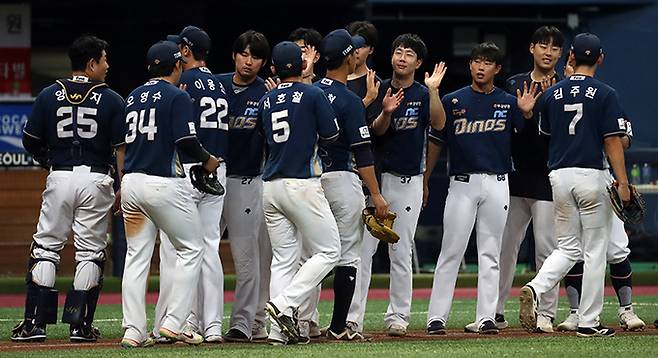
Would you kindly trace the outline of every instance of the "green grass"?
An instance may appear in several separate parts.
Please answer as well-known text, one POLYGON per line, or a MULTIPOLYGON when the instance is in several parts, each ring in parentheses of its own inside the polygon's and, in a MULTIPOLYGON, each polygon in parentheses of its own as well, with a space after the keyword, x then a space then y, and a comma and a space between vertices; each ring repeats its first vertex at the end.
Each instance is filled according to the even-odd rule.
MULTIPOLYGON (((70 357, 96 355, 104 357, 173 355, 198 357, 211 355, 284 356, 296 355, 341 357, 346 356, 432 356, 441 355, 479 357, 483 355, 508 356, 517 356, 530 353, 534 356, 614 356, 653 357, 658 349, 658 335, 639 335, 628 334, 609 339, 584 339, 569 335, 560 334, 518 338, 508 337, 481 339, 451 340, 450 336, 424 341, 390 341, 352 344, 312 344, 307 346, 273 347, 261 344, 225 344, 217 346, 203 345, 199 347, 175 346, 159 346, 155 348, 129 351, 115 348, 52 350, 38 354, 51 357, 63 356, 70 357)), ((106 305, 98 307, 96 325, 102 330, 104 338, 113 338, 118 342, 122 334, 120 305, 106 305)), ((475 318, 475 299, 454 301, 448 328, 460 329, 475 318)), ((638 296, 634 298, 636 312, 650 325, 658 314, 658 296, 638 296)), ((365 326, 367 330, 384 330, 383 313, 386 309, 387 301, 372 301, 368 303, 365 326)), ((12 308, 0 308, 0 339, 8 341, 10 328, 22 317, 22 309, 12 308)), ((410 330, 423 331, 426 324, 427 300, 414 300, 410 330)), ((601 322, 617 326, 617 303, 615 297, 607 297, 601 322)), ((48 326, 48 338, 68 338, 68 326, 63 324, 48 326)), ((507 317, 512 326, 518 327, 518 301, 509 300, 507 317)), ((327 324, 330 318, 332 302, 320 302, 321 324, 327 324)), ((1 356, 35 356, 33 351, 18 352, 2 352, 1 356)), ((558 321, 566 316, 568 308, 563 298, 558 313, 558 321)), ((226 315, 230 314, 231 304, 225 306, 226 315)), ((148 307, 152 323, 153 306, 148 307)), ((655 331, 654 327, 646 329, 655 331)))

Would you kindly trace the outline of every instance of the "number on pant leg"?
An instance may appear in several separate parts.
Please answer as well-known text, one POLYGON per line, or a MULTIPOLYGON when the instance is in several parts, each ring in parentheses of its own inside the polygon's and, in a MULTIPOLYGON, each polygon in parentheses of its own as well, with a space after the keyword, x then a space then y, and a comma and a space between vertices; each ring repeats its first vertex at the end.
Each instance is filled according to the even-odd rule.
POLYGON ((400 182, 403 184, 410 183, 411 181, 411 176, 401 176, 400 178, 400 182))

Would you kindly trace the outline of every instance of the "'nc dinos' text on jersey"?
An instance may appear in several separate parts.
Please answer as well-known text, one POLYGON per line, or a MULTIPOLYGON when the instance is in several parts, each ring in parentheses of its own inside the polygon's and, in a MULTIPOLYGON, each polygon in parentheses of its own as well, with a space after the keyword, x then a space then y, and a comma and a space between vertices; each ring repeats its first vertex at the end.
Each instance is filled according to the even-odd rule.
POLYGON ((256 128, 258 108, 258 103, 267 90, 262 79, 258 77, 250 84, 246 86, 240 86, 232 82, 234 73, 228 73, 215 76, 225 87, 229 103, 228 121, 229 125, 228 140, 228 150, 225 158, 227 167, 227 176, 252 177, 260 175, 263 169, 264 157, 264 139, 256 128))
POLYGON ((623 113, 618 100, 616 92, 613 88, 591 77, 583 75, 573 75, 567 79, 562 81, 546 90, 539 99, 535 112, 539 114, 540 131, 544 134, 551 136, 549 146, 549 169, 554 169, 574 167, 602 169, 606 167, 603 145, 603 139, 608 136, 626 134, 626 126, 623 113))
POLYGON ((43 140, 49 149, 48 155, 50 164, 56 166, 76 166, 80 165, 109 166, 112 160, 112 147, 123 143, 123 99, 115 92, 108 88, 105 83, 89 81, 86 76, 75 76, 70 79, 62 79, 41 91, 35 101, 32 112, 24 128, 24 133, 34 138, 43 140))
MULTIPOLYGON (((186 86, 186 90, 192 99, 194 106, 194 121, 198 139, 205 149, 211 154, 219 158, 225 158, 228 145, 228 113, 229 107, 224 86, 218 81, 208 68, 204 67, 198 67, 183 71, 180 82, 186 86)), ((183 163, 192 163, 197 161, 181 153, 181 159, 183 163)))
POLYGON ((370 136, 368 127, 366 125, 366 113, 363 103, 359 97, 354 93, 344 84, 338 81, 327 78, 323 79, 313 84, 323 90, 334 110, 340 129, 340 134, 337 140, 319 148, 318 152, 322 161, 323 172, 338 171, 356 171, 353 153, 351 150, 352 147, 365 144, 370 144, 370 136))
MULTIPOLYGON (((415 81, 410 87, 404 89, 404 100, 396 110, 392 113, 390 125, 385 135, 378 138, 379 145, 377 149, 382 156, 382 171, 402 175, 417 175, 423 173, 425 169, 425 164, 427 132, 430 123, 429 110, 429 93, 427 88, 415 81)), ((376 102, 381 102, 388 88, 392 88, 392 93, 397 93, 398 89, 392 87, 390 79, 382 82, 376 102)))
POLYGON ((338 124, 333 110, 329 101, 319 88, 298 82, 285 82, 278 85, 276 89, 269 92, 261 99, 258 109, 258 124, 262 129, 269 151, 263 174, 263 181, 279 178, 308 178, 321 175, 321 170, 316 151, 316 144, 319 137, 325 140, 335 139, 339 134, 338 124))
POLYGON ((429 134, 446 143, 448 148, 449 168, 449 175, 484 173, 493 174, 506 174, 512 170, 511 147, 511 137, 513 129, 522 129, 524 120, 517 104, 517 98, 498 88, 489 93, 476 92, 470 85, 442 97, 442 103, 446 113, 446 124, 444 129, 439 133, 433 130, 429 134))
POLYGON ((191 99, 188 94, 172 84, 163 80, 151 80, 131 92, 126 101, 125 134, 126 152, 124 169, 126 173, 139 172, 151 175, 166 177, 183 177, 182 167, 174 144, 180 139, 195 136, 194 111, 191 99))

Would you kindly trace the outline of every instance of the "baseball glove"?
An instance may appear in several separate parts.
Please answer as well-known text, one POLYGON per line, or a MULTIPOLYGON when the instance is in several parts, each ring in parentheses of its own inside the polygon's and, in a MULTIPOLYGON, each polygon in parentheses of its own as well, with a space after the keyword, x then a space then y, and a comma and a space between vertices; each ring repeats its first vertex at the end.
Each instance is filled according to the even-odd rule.
POLYGON ((646 212, 646 205, 644 200, 634 185, 629 185, 630 195, 630 202, 623 202, 619 196, 618 187, 618 183, 615 181, 608 186, 607 189, 611 200, 612 208, 616 214, 624 223, 633 224, 639 224, 642 220, 646 212))
POLYGON ((392 230, 393 224, 397 216, 394 212, 389 211, 386 217, 382 219, 376 217, 374 207, 367 207, 363 210, 362 215, 363 221, 371 235, 382 241, 393 244, 399 242, 399 236, 396 232, 392 230))
POLYGON ((210 173, 207 172, 202 165, 195 165, 191 167, 189 172, 192 185, 197 189, 202 192, 214 195, 222 196, 225 192, 224 188, 219 181, 216 175, 216 172, 210 173))

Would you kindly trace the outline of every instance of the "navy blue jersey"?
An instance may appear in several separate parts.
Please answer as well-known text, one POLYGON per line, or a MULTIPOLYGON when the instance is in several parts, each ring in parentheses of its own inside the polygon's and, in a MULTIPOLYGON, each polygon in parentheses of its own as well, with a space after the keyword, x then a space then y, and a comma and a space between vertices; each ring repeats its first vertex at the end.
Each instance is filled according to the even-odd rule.
POLYGON ((227 167, 227 176, 246 176, 251 177, 260 175, 263 169, 264 159, 264 139, 261 134, 256 128, 256 124, 258 109, 258 103, 267 90, 262 79, 258 77, 250 84, 246 86, 240 86, 232 82, 234 73, 228 73, 215 76, 226 89, 229 103, 229 117, 228 150, 225 158, 227 167))
MULTIPOLYGON (((194 121, 198 139, 205 149, 211 154, 219 158, 225 158, 228 145, 228 113, 229 107, 226 93, 224 87, 206 67, 198 67, 184 71, 181 77, 180 83, 186 85, 186 90, 192 99, 194 106, 194 121)), ((193 163, 197 161, 181 152, 181 159, 183 163, 193 163)))
MULTIPOLYGON (((383 136, 378 137, 378 144, 375 149, 381 157, 382 171, 407 176, 422 174, 425 169, 427 131, 430 123, 429 106, 429 93, 427 88, 415 81, 410 87, 404 89, 404 100, 396 110, 392 113, 390 125, 386 132, 383 136)), ((392 93, 396 93, 399 89, 391 87, 391 79, 382 82, 376 102, 381 103, 388 88, 392 88, 392 93)))
MULTIPOLYGON (((548 176, 549 170, 547 166, 548 158, 548 137, 539 135, 537 120, 537 115, 531 120, 526 121, 523 130, 512 134, 512 155, 514 170, 509 176, 509 185, 510 195, 514 196, 548 201, 552 201, 552 191, 548 176)), ((524 72, 513 76, 507 79, 505 88, 512 96, 516 96, 517 89, 523 91, 524 82, 529 86, 533 83, 530 72, 524 72)), ((556 83, 563 79, 556 72, 553 77, 556 83)), ((537 91, 542 90, 539 85, 537 91)))
POLYGON ((543 134, 550 135, 549 154, 549 160, 548 165, 551 170, 562 168, 575 167, 601 169, 606 168, 603 141, 605 137, 613 135, 626 135, 626 127, 623 112, 619 103, 616 92, 613 88, 594 78, 583 75, 573 75, 567 79, 547 89, 538 101, 536 111, 539 115, 540 130, 543 134))
POLYGON ((524 119, 517 105, 517 98, 496 87, 491 93, 476 92, 470 85, 444 96, 442 101, 446 114, 446 125, 439 135, 433 131, 429 134, 448 144, 449 175, 484 173, 493 174, 503 174, 508 173, 512 170, 511 149, 511 134, 514 129, 522 129, 524 119))
POLYGON ((356 94, 349 90, 347 86, 341 82, 324 77, 321 81, 315 83, 316 86, 323 90, 334 110, 340 130, 339 136, 337 140, 319 148, 319 154, 322 160, 323 172, 338 171, 356 171, 356 165, 351 147, 366 144, 370 144, 370 135, 368 127, 366 125, 366 117, 365 108, 362 101, 356 94))
MULTIPOLYGON (((367 75, 363 75, 363 76, 349 80, 347 83, 347 87, 356 94, 362 99, 366 97, 367 91, 367 75)), ((367 117, 367 123, 369 124, 377 118, 381 112, 382 108, 381 105, 381 101, 374 100, 366 109, 367 117)), ((382 80, 375 74, 375 82, 381 82, 382 80)))
POLYGON ((262 179, 266 181, 277 178, 306 178, 321 175, 321 168, 317 157, 316 148, 318 137, 328 140, 334 139, 340 135, 336 117, 329 101, 325 96, 323 91, 316 87, 298 82, 284 82, 268 93, 261 99, 258 109, 258 125, 262 131, 268 147, 268 155, 262 179))
POLYGON ((24 128, 24 134, 43 141, 48 148, 49 163, 54 166, 75 166, 80 165, 109 166, 112 161, 113 146, 123 144, 123 113, 124 103, 121 97, 101 82, 90 82, 85 76, 75 76, 74 78, 60 80, 41 91, 35 101, 32 112, 24 128))
POLYGON ((183 177, 182 167, 174 144, 180 139, 195 136, 194 107, 189 94, 165 80, 150 80, 143 85, 133 90, 126 100, 126 115, 124 128, 126 148, 124 172, 128 173, 136 172, 165 177, 183 177))

